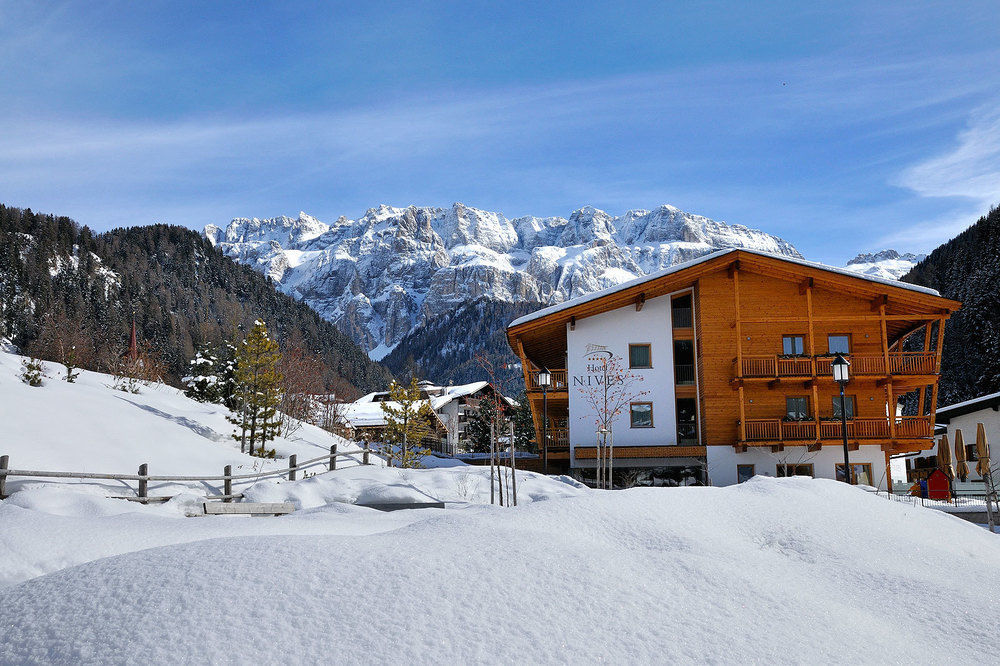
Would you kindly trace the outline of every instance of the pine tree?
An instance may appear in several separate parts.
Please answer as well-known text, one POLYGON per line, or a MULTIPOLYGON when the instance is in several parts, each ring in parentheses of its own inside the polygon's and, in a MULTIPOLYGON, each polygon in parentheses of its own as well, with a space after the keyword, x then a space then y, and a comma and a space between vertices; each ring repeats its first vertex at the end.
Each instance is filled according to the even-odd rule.
POLYGON ((250 454, 262 457, 273 457, 274 453, 265 449, 264 444, 279 434, 280 424, 277 408, 281 397, 280 393, 281 375, 278 368, 281 358, 277 342, 270 338, 265 323, 257 319, 252 329, 238 349, 236 377, 238 388, 237 394, 239 402, 238 409, 228 419, 238 427, 233 434, 234 439, 241 441, 241 450, 248 447, 250 454))
POLYGON ((516 450, 529 451, 535 451, 534 439, 536 434, 528 397, 526 392, 522 392, 518 399, 518 403, 511 411, 511 418, 514 428, 514 445, 516 450))
POLYGON ((474 453, 489 453, 492 449, 492 436, 498 429, 502 417, 498 412, 493 395, 480 400, 478 408, 470 420, 466 429, 466 434, 470 443, 470 451, 474 453), (494 430, 490 431, 492 423, 494 430))
POLYGON ((22 361, 22 369, 20 375, 21 380, 30 386, 37 387, 42 386, 43 380, 47 376, 44 371, 44 367, 41 361, 35 358, 24 358, 22 361))
POLYGON ((383 452, 390 467, 395 462, 397 467, 406 468, 422 467, 421 457, 431 452, 420 444, 430 431, 429 420, 435 417, 427 400, 421 396, 421 391, 414 376, 407 387, 394 381, 390 385, 388 400, 380 403, 386 422, 383 446, 383 452))
POLYGON ((203 402, 219 402, 220 396, 219 378, 218 374, 221 369, 217 357, 211 347, 206 345, 196 353, 195 357, 189 362, 190 374, 181 379, 185 387, 184 392, 190 398, 203 402))

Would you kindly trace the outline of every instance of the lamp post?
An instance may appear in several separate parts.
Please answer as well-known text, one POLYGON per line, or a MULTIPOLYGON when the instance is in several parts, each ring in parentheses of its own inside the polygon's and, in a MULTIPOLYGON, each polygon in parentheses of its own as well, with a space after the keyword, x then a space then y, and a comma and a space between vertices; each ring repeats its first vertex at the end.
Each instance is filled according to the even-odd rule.
POLYGON ((551 383, 551 376, 547 369, 542 369, 537 376, 537 383, 542 388, 543 396, 542 431, 543 465, 543 472, 548 475, 547 438, 547 390, 551 383))
POLYGON ((849 459, 849 450, 847 433, 846 428, 847 424, 846 413, 845 386, 849 380, 849 370, 850 362, 839 352, 831 363, 833 377, 840 387, 840 399, 842 430, 842 436, 844 456, 844 481, 852 485, 852 477, 849 459))

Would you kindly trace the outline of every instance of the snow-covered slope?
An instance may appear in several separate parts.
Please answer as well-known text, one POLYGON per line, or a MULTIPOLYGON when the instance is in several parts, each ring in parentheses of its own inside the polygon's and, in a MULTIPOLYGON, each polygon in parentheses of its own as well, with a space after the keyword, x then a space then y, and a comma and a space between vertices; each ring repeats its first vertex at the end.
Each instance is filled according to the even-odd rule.
POLYGON ((281 518, 242 520, 230 518, 166 519, 146 514, 61 519, 37 508, 0 506, 0 543, 10 543, 9 532, 46 532, 57 550, 90 527, 93 542, 116 541, 129 552, 58 571, 0 591, 0 663, 311 663, 328 659, 344 664, 396 663, 437 664, 609 662, 648 663, 903 663, 911 661, 964 664, 993 662, 1000 651, 996 620, 1000 606, 1000 537, 939 511, 894 503, 832 480, 756 478, 740 486, 590 492, 571 498, 506 509, 487 506, 381 514, 340 504, 281 518), (177 544, 149 548, 156 540, 177 544))
MULTIPOLYGON (((170 475, 221 475, 224 466, 232 465, 235 473, 287 468, 286 460, 264 460, 240 453, 238 442, 231 437, 234 427, 226 418, 228 410, 220 405, 193 401, 177 389, 163 385, 144 386, 138 395, 111 389, 112 377, 84 370, 73 384, 61 380, 62 365, 45 363, 49 377, 41 387, 31 387, 18 379, 22 357, 0 350, 0 420, 4 434, 0 439, 0 455, 10 455, 10 468, 18 469, 135 474, 140 464, 147 463, 151 474, 170 475)), ((282 458, 293 453, 303 460, 323 455, 334 442, 346 453, 356 446, 308 423, 289 438, 278 437, 271 445, 282 458)), ((112 481, 86 481, 93 491, 116 495, 130 495, 134 489, 123 483, 112 481)), ((204 484, 179 484, 150 482, 149 495, 169 495, 189 487, 206 491, 204 484)), ((8 482, 8 493, 37 482, 14 476, 8 482)), ((344 458, 343 467, 353 464, 344 458)))
POLYGON ((847 263, 846 268, 868 276, 897 280, 907 273, 918 263, 926 258, 926 254, 900 253, 892 249, 888 249, 873 253, 863 253, 856 256, 847 263))
POLYGON ((587 206, 566 217, 508 219, 502 214, 480 210, 457 203, 449 208, 378 206, 355 221, 343 217, 328 225, 300 212, 299 218, 234 219, 225 229, 208 224, 204 235, 226 254, 271 276, 282 290, 304 300, 349 335, 376 358, 382 358, 421 323, 480 298, 509 303, 551 304, 613 285, 725 247, 742 247, 795 257, 802 257, 789 243, 762 231, 719 222, 665 205, 652 211, 634 210, 617 217, 587 206))

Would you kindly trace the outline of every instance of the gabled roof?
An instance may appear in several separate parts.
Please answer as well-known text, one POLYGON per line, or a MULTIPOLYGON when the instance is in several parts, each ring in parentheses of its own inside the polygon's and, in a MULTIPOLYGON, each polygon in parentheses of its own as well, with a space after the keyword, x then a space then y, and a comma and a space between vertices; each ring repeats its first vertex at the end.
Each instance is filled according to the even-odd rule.
POLYGON ((1000 410, 1000 392, 982 396, 943 407, 939 407, 936 412, 936 420, 945 423, 949 423, 951 418, 969 414, 986 409, 1000 410))
POLYGON ((509 324, 508 329, 513 328, 586 303, 598 300, 643 284, 669 276, 729 255, 748 254, 833 273, 870 283, 876 283, 896 288, 936 297, 940 297, 939 292, 933 289, 908 283, 865 275, 846 269, 759 251, 739 248, 731 248, 716 251, 693 260, 677 264, 663 270, 608 288, 565 301, 559 304, 547 307, 516 319, 509 324))

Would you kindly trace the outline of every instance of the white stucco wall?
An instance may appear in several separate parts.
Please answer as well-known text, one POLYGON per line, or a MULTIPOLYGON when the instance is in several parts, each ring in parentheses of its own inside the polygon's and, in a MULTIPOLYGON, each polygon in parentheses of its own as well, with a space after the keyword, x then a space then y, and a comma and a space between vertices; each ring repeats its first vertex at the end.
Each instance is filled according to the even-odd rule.
MULTIPOLYGON (((676 429, 673 348, 669 295, 647 300, 640 312, 632 305, 578 320, 573 331, 567 326, 567 365, 569 384, 569 424, 571 445, 593 446, 597 443, 595 410, 585 399, 586 382, 595 382, 600 374, 587 367, 594 362, 588 359, 587 345, 603 345, 619 357, 623 366, 628 368, 628 344, 650 343, 652 368, 628 370, 643 379, 634 385, 634 392, 647 391, 637 401, 653 403, 653 428, 631 428, 628 407, 612 424, 615 447, 624 446, 676 445, 676 429)), ((576 466, 575 455, 571 464, 576 466)))
MULTIPOLYGON (((954 462, 954 446, 957 430, 961 430, 965 445, 975 444, 978 423, 983 423, 987 440, 990 444, 991 454, 991 461, 1000 458, 1000 413, 988 407, 981 410, 952 418, 947 425, 949 442, 952 449, 952 458, 954 462)), ((969 468, 970 474, 969 481, 981 481, 983 477, 975 472, 975 463, 970 463, 969 468)), ((937 443, 932 450, 921 455, 937 455, 937 443)))
MULTIPOLYGON (((772 453, 769 447, 750 447, 746 453, 737 453, 732 446, 707 446, 708 471, 712 485, 717 486, 731 485, 737 483, 737 465, 754 464, 756 475, 776 476, 778 464, 812 464, 815 478, 836 479, 836 464, 843 462, 843 449, 839 446, 825 445, 819 452, 808 452, 806 446, 786 446, 783 452, 772 453)), ((870 463, 874 485, 882 489, 886 489, 885 456, 879 445, 861 445, 857 451, 850 451, 850 463, 870 463)))

